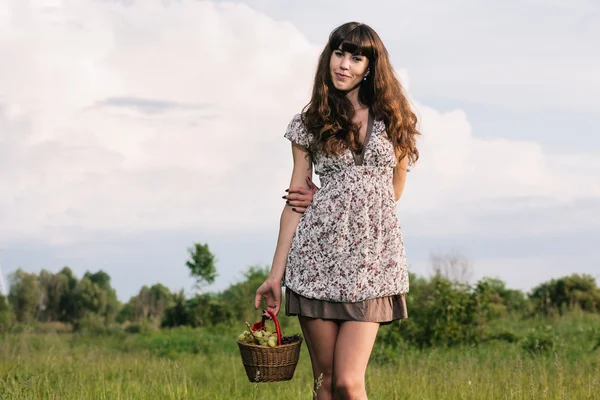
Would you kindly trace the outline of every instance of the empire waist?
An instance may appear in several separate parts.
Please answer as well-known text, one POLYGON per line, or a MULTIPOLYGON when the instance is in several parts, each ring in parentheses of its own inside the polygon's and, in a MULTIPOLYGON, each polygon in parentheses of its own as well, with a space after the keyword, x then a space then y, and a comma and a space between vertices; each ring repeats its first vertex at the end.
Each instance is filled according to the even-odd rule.
POLYGON ((377 203, 381 201, 395 203, 393 185, 393 169, 386 167, 349 167, 343 170, 337 172, 325 174, 320 176, 321 187, 314 196, 313 202, 315 206, 322 201, 347 202, 357 198, 364 199, 364 201, 377 203))

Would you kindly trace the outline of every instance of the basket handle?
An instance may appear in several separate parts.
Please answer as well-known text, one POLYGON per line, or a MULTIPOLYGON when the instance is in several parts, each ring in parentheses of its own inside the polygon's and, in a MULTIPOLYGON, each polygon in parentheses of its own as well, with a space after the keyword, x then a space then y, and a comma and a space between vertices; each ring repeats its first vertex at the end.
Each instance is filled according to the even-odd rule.
POLYGON ((276 316, 272 311, 268 310, 264 310, 264 312, 260 321, 256 323, 252 326, 252 330, 255 331, 259 330, 265 327, 265 323, 266 319, 272 319, 274 323, 276 331, 277 337, 277 344, 280 345, 282 344, 282 336, 280 328, 279 322, 276 316))

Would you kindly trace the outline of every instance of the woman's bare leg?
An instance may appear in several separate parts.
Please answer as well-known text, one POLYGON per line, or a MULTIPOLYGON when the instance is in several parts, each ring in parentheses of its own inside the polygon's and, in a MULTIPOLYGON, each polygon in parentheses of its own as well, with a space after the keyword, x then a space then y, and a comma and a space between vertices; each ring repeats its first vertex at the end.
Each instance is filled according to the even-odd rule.
POLYGON ((379 328, 379 324, 371 322, 345 321, 340 325, 335 348, 334 358, 335 392, 340 400, 366 400, 367 396, 365 386, 365 374, 367 366, 379 328))
POLYGON ((317 391, 316 384, 314 387, 317 392, 315 400, 330 400, 334 399, 332 382, 333 376, 333 370, 334 354, 339 327, 337 323, 333 321, 311 318, 299 316, 299 320, 311 359, 313 371, 314 379, 322 379, 320 387, 317 391))

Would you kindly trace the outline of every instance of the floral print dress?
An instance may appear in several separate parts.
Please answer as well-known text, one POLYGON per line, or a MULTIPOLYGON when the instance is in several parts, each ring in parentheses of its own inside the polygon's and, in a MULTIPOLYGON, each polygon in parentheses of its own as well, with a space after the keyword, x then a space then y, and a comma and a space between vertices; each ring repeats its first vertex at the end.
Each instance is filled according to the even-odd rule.
MULTIPOLYGON (((314 196, 313 201, 301 218, 294 234, 288 256, 283 285, 305 298, 350 303, 407 293, 409 288, 407 265, 402 234, 397 214, 393 186, 393 170, 397 162, 392 144, 387 136, 384 122, 370 117, 362 155, 357 155, 349 149, 339 156, 330 155, 319 151, 312 155, 313 169, 320 179, 321 187, 314 196)), ((307 131, 300 114, 296 114, 289 124, 284 136, 294 143, 306 147, 314 137, 307 131)))

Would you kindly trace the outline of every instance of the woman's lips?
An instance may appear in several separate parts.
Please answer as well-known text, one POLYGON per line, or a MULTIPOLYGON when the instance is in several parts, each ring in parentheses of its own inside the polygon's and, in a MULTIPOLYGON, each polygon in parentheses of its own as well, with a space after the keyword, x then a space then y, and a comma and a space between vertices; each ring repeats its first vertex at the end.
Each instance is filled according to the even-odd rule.
POLYGON ((337 73, 335 74, 338 78, 339 79, 344 80, 349 78, 348 76, 337 73))

